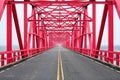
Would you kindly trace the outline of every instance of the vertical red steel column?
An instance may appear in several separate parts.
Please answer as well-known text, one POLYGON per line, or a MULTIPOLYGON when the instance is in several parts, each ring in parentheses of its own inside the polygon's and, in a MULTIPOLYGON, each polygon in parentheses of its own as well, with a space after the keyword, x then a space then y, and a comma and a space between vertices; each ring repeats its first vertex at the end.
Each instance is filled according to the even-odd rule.
POLYGON ((72 30, 71 39, 71 49, 73 49, 73 32, 72 30))
POLYGON ((77 49, 79 52, 80 44, 80 16, 78 19, 78 25, 77 23, 78 28, 76 29, 78 29, 77 34, 78 39, 77 40, 78 49, 77 49))
POLYGON ((39 14, 37 14, 38 18, 37 16, 38 21, 37 32, 38 36, 37 37, 37 49, 38 47, 40 52, 40 31, 39 30, 40 26, 39 28, 40 24, 40 19, 39 14))
POLYGON ((87 15, 86 17, 87 13, 87 8, 86 8, 84 16, 84 23, 83 21, 84 27, 84 31, 83 35, 84 39, 84 48, 87 48, 87 33, 86 35, 87 27, 87 20, 86 22, 87 18, 87 15))
MULTIPOLYGON (((93 26, 92 24, 93 28, 92 26, 93 32, 93 36, 92 49, 96 49, 96 4, 93 4, 92 7, 92 12, 93 22, 93 26)), ((93 56, 96 57, 98 55, 96 55, 94 50, 91 52, 93 52, 93 56)), ((95 1, 96 0, 94 0, 94 1, 95 1)))
POLYGON ((37 34, 38 34, 37 41, 37 46, 39 47, 36 47, 40 49, 40 30, 39 32, 40 28, 40 17, 38 13, 38 21, 37 34))
MULTIPOLYGON (((34 28, 34 33, 36 34, 35 37, 35 45, 36 43, 35 47, 36 46, 35 48, 38 48, 38 26, 37 28, 38 24, 37 26, 37 21, 34 21, 34 26, 33 24, 34 28)), ((38 20, 38 19, 35 13, 35 11, 34 9, 35 19, 33 20, 38 20)))
POLYGON ((48 43, 47 47, 50 48, 49 43, 49 35, 47 35, 47 45, 48 43))
POLYGON ((46 47, 48 50, 48 39, 47 30, 46 33, 46 47))
POLYGON ((41 41, 40 42, 42 50, 44 47, 44 29, 42 19, 41 17, 40 21, 41 19, 40 26, 40 34, 41 40, 40 38, 41 41))
POLYGON ((34 20, 32 26, 31 25, 32 29, 31 27, 32 30, 32 34, 33 32, 32 37, 33 35, 32 40, 32 48, 35 48, 35 39, 36 35, 34 35, 35 33, 36 21, 35 22, 36 18, 35 11, 33 7, 32 9, 33 13, 32 14, 33 16, 34 14, 33 19, 34 20))
MULTIPOLYGON (((83 27, 81 29, 81 40, 80 45, 81 49, 83 46, 83 42, 84 42, 85 45, 85 43, 83 39, 84 39, 84 37, 85 25, 84 25, 86 17, 86 15, 87 7, 86 7, 84 12, 83 19, 83 27)), ((81 51, 82 53, 82 50, 81 51)))
POLYGON ((36 40, 36 47, 39 48, 39 30, 38 32, 39 28, 40 27, 36 26, 35 31, 36 35, 37 33, 36 40))
POLYGON ((50 42, 50 47, 53 47, 53 43, 52 40, 53 42, 52 35, 48 34, 50 35, 50 40, 49 38, 50 42))
POLYGON ((4 53, 0 53, 1 55, 1 66, 4 66, 5 65, 4 61, 5 62, 4 58, 5 59, 4 53))
POLYGON ((75 45, 74 40, 75 40, 74 37, 74 30, 72 33, 72 49, 74 49, 74 43, 75 45))
POLYGON ((68 42, 68 48, 70 48, 70 33, 69 35, 68 39, 69 37, 68 42))
POLYGON ((70 33, 70 43, 68 44, 70 44, 69 48, 73 47, 72 46, 72 35, 70 33))
MULTIPOLYGON (((12 51, 12 4, 7 4, 7 32, 6 30, 7 36, 7 51, 12 51)), ((12 62, 12 53, 7 53, 7 64, 8 64, 12 62)))
MULTIPOLYGON (((25 2, 24 5, 24 49, 27 49, 27 4, 25 2)), ((22 57, 24 58, 28 56, 27 52, 24 52, 24 55, 22 57)), ((28 51, 29 50, 27 50, 27 51, 28 51)))
MULTIPOLYGON (((44 39, 46 39, 44 40, 44 44, 45 44, 45 49, 47 49, 47 37, 46 37, 46 32, 44 31, 44 39)), ((45 30, 45 29, 44 29, 45 30)))
POLYGON ((78 32, 79 28, 78 23, 77 21, 77 26, 76 31, 77 29, 76 34, 76 40, 77 52, 79 48, 79 30, 78 32))
POLYGON ((81 15, 82 17, 81 13, 79 18, 80 18, 79 24, 80 26, 80 32, 79 43, 80 43, 79 46, 80 49, 79 49, 81 53, 81 47, 82 49, 81 44, 82 46, 81 37, 82 27, 83 29, 81 22, 81 17, 82 19, 81 15))
POLYGON ((75 50, 77 46, 76 42, 77 44, 76 40, 77 42, 76 30, 75 32, 76 28, 74 28, 74 48, 75 50))
POLYGON ((120 60, 119 56, 120 58, 119 53, 120 52, 116 53, 116 65, 119 66, 120 62, 120 60))
POLYGON ((43 32, 42 21, 40 17, 40 13, 39 16, 39 20, 40 18, 39 27, 40 41, 39 39, 40 45, 41 50, 43 47, 43 32))
MULTIPOLYGON (((109 4, 108 7, 108 49, 109 51, 113 51, 114 49, 114 31, 113 33, 114 29, 113 31, 114 27, 113 29, 114 24, 113 19, 113 4, 109 4)), ((113 63, 113 53, 109 53, 109 59, 110 63, 114 64, 113 63)), ((110 1, 112 0, 107 0, 110 1)))
POLYGON ((49 33, 49 46, 51 49, 51 37, 49 33))
POLYGON ((67 49, 70 45, 69 46, 70 36, 68 35, 66 36, 67 44, 67 49))
POLYGON ((43 35, 44 33, 43 37, 44 35, 44 40, 43 45, 44 43, 44 49, 46 49, 46 39, 45 28, 44 29, 43 35))

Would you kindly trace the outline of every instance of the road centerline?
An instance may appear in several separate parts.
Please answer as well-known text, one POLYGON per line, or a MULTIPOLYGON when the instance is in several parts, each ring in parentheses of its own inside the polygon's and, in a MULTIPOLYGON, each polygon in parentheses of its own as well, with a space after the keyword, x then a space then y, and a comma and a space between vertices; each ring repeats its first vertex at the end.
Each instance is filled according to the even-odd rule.
POLYGON ((58 62, 57 73, 57 80, 60 80, 60 60, 59 57, 60 59, 59 54, 59 50, 58 52, 58 62))
POLYGON ((60 80, 60 75, 62 78, 62 80, 64 80, 64 72, 62 64, 62 59, 60 49, 58 51, 58 63, 57 76, 57 80, 60 80))

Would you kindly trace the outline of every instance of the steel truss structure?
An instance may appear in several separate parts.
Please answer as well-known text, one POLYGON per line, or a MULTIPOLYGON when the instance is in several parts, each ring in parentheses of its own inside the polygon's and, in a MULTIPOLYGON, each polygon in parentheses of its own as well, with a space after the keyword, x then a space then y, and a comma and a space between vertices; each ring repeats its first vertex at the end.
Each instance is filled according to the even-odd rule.
POLYGON ((107 0, 103 1, 87 0, 26 0, 22 1, 8 0, 0 0, 0 19, 2 18, 2 14, 6 6, 7 15, 6 13, 7 20, 6 21, 7 26, 6 33, 7 40, 6 47, 6 51, 4 52, 0 52, 0 58, 1 66, 5 66, 11 64, 11 63, 19 61, 37 54, 39 52, 41 52, 53 47, 57 45, 55 44, 60 44, 65 47, 81 53, 90 57, 98 59, 102 61, 110 64, 114 64, 116 66, 120 66, 120 52, 115 52, 114 49, 114 19, 113 21, 114 16, 113 12, 114 8, 113 9, 114 5, 116 9, 119 17, 120 19, 120 1, 118 0, 107 0), (102 17, 98 39, 96 36, 96 27, 97 29, 96 22, 97 22, 96 17, 96 5, 97 5, 100 4, 104 5, 104 7, 103 14, 98 14, 103 16, 102 17), (22 37, 20 27, 21 27, 19 21, 16 5, 18 5, 19 4, 23 4, 24 6, 24 11, 22 11, 24 15, 24 37, 22 40, 22 37), (14 21, 18 41, 20 50, 12 50, 12 16, 14 21), (108 50, 100 50, 103 34, 105 26, 105 23, 108 23, 108 50), (32 10, 31 15, 30 17, 27 17, 29 12, 27 12, 28 10, 28 4, 32 6, 32 10), (92 17, 88 16, 88 11, 89 5, 92 5, 92 17), (107 21, 107 17, 108 15, 108 19, 107 21), (92 26, 90 24, 91 22, 92 26), (88 46, 89 43, 89 48, 88 46), (32 49, 31 47, 32 44, 32 49))

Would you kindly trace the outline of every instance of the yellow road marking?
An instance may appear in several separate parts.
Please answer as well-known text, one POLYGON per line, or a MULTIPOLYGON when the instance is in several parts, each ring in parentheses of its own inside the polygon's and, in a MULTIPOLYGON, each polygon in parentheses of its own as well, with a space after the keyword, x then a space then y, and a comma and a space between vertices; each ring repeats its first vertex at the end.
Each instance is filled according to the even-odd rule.
POLYGON ((59 59, 60 61, 59 56, 59 50, 58 52, 58 63, 57 74, 57 80, 60 80, 60 62, 59 59))
POLYGON ((60 74, 62 76, 62 80, 64 80, 64 73, 62 63, 62 61, 60 49, 58 51, 58 63, 57 76, 57 80, 60 80, 60 74), (60 71, 61 71, 61 72, 60 73, 60 71))
POLYGON ((64 80, 64 73, 62 63, 62 58, 60 53, 60 56, 61 68, 62 80, 64 80))

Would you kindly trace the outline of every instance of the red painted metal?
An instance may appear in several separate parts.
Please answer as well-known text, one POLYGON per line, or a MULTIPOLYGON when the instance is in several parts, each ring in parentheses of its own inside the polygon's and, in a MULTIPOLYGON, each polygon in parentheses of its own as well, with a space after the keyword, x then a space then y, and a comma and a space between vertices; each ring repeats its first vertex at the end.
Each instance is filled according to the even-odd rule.
POLYGON ((101 61, 116 65, 116 66, 120 66, 119 64, 120 62, 120 52, 115 52, 114 49, 114 31, 113 33, 114 27, 114 19, 113 21, 114 14, 114 10, 113 5, 116 9, 119 17, 120 17, 120 4, 119 6, 120 1, 118 0, 107 0, 103 1, 87 0, 68 0, 70 1, 64 0, 34 0, 14 1, 15 0, 10 1, 4 0, 0 0, 1 1, 0 8, 0 19, 1 19, 5 6, 7 6, 7 32, 6 30, 7 36, 7 45, 6 43, 7 50, 4 52, 0 52, 1 60, 0 58, 1 66, 5 66, 5 64, 7 60, 7 64, 21 60, 32 56, 38 53, 48 49, 54 47, 58 44, 70 49, 83 53, 83 54, 100 60, 101 61), (97 39, 96 29, 98 25, 95 23, 97 23, 97 19, 96 18, 98 14, 97 14, 96 13, 97 11, 95 6, 99 4, 104 5, 104 7, 103 14, 99 14, 103 16, 102 17, 98 38, 97 39), (12 15, 13 17, 18 41, 20 50, 14 51, 16 50, 12 50, 12 15), (100 50, 101 45, 102 41, 105 24, 106 23, 108 23, 108 50, 100 50), (17 10, 16 5, 19 4, 23 4, 24 9, 23 12, 22 10, 24 19, 23 22, 23 26, 20 26, 17 10), (92 16, 91 17, 87 14, 89 14, 88 10, 90 3, 92 6, 92 13, 91 11, 92 16), (27 12, 28 10, 28 4, 32 6, 31 11, 33 12, 27 12), (24 35, 21 35, 22 29, 21 31, 20 27, 23 27, 24 35), (31 16, 28 16, 28 13, 31 13, 31 16), (96 43, 96 39, 97 41, 98 39, 97 44, 96 43), (108 22, 107 19, 107 15, 108 17, 108 22), (90 22, 91 23, 93 24, 91 26, 90 22))
POLYGON ((119 6, 120 2, 119 0, 115 0, 115 5, 118 13, 119 19, 120 17, 120 4, 119 6))
MULTIPOLYGON (((105 4, 104 9, 102 19, 100 27, 100 31, 98 37, 97 48, 95 49, 100 50, 101 43, 104 30, 106 18, 107 16, 108 6, 106 5, 105 4)), ((98 54, 98 52, 95 53, 98 54)), ((97 55, 97 57, 98 57, 98 56, 97 55)))
MULTIPOLYGON (((92 11, 93 11, 92 15, 93 19, 92 27, 93 31, 92 30, 93 34, 92 37, 93 35, 92 39, 93 43, 92 41, 92 49, 95 49, 96 47, 96 4, 93 4, 92 7, 92 11)), ((92 53, 95 54, 95 52, 92 53)), ((94 0, 94 1, 95 1, 96 0, 94 0)), ((96 57, 96 56, 95 55, 95 57, 96 57)))
MULTIPOLYGON (((27 22, 27 4, 24 4, 24 12, 23 10, 24 14, 24 49, 27 49, 27 27, 28 29, 27 22)), ((24 52, 23 56, 24 54, 23 58, 27 57, 28 53, 26 52, 24 52), (26 56, 26 54, 27 54, 27 55, 26 56)))
MULTIPOLYGON (((11 4, 7 4, 7 32, 6 30, 7 38, 7 51, 12 51, 12 5, 11 4)), ((7 55, 8 60, 7 58, 7 64, 11 63, 12 62, 12 58, 11 60, 12 56, 9 52, 7 55)))
POLYGON ((22 51, 23 47, 22 40, 20 29, 18 18, 15 5, 13 5, 12 8, 14 21, 15 23, 16 33, 18 37, 19 46, 22 51))
POLYGON ((9 0, 0 0, 1 4, 0 5, 0 21, 2 17, 2 15, 5 7, 5 3, 9 0))
MULTIPOLYGON (((113 33, 114 29, 113 26, 114 28, 113 16, 113 5, 111 4, 112 5, 108 5, 108 51, 114 51, 114 31, 113 33)), ((109 53, 109 59, 110 63, 114 64, 113 63, 113 60, 110 58, 113 58, 113 54, 111 53, 109 53)), ((107 0, 109 1, 111 0, 107 0)))

